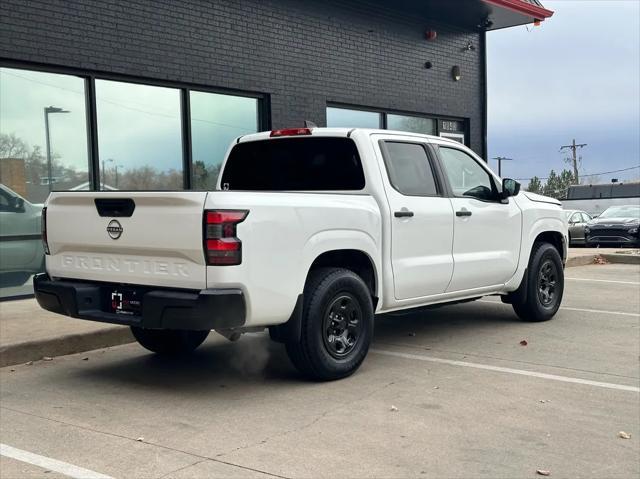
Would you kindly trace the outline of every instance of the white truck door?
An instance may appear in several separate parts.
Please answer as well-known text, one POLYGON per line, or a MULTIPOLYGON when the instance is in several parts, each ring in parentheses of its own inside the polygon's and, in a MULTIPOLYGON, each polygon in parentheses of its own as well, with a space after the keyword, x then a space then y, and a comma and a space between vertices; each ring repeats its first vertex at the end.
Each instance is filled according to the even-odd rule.
POLYGON ((479 163, 483 161, 473 157, 466 152, 458 148, 440 145, 438 149, 441 163, 451 189, 454 214, 454 238, 453 247, 454 269, 453 278, 446 292, 452 292, 503 284, 512 277, 516 270, 519 258, 521 238, 521 211, 514 201, 502 202, 496 197, 495 178, 479 163))
POLYGON ((453 236, 453 212, 450 199, 445 196, 441 178, 437 174, 428 152, 427 145, 412 137, 393 139, 379 139, 378 145, 387 173, 382 175, 391 215, 391 260, 393 273, 395 298, 399 301, 444 293, 451 279, 453 270, 452 248, 453 236))

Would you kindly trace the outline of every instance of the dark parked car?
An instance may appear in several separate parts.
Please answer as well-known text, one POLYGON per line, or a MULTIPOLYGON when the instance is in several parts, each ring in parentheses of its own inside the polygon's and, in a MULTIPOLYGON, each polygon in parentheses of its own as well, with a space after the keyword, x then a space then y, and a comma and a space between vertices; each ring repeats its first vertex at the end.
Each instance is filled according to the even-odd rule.
POLYGON ((640 247, 640 241, 639 231, 640 225, 640 205, 626 205, 624 206, 614 206, 610 207, 599 216, 588 223, 585 229, 586 242, 587 246, 598 246, 602 245, 613 246, 631 246, 640 247))
POLYGON ((579 245, 585 245, 585 228, 587 224, 592 218, 590 215, 583 211, 579 210, 567 210, 565 213, 568 221, 569 239, 570 246, 579 245))

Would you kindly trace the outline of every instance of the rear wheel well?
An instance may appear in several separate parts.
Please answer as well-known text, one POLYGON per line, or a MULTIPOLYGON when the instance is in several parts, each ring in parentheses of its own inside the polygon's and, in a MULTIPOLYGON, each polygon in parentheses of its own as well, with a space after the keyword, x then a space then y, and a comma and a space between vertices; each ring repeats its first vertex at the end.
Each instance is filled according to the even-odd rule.
POLYGON ((564 239, 563 235, 559 232, 553 231, 547 231, 539 234, 535 239, 534 244, 539 243, 548 243, 555 247, 563 261, 566 260, 564 252, 564 239))
POLYGON ((359 250, 345 249, 347 250, 335 250, 326 252, 317 257, 312 264, 309 270, 307 278, 312 270, 323 267, 333 267, 349 269, 361 277, 367 286, 372 296, 375 308, 377 301, 376 291, 377 286, 375 269, 371 258, 365 253, 359 250))

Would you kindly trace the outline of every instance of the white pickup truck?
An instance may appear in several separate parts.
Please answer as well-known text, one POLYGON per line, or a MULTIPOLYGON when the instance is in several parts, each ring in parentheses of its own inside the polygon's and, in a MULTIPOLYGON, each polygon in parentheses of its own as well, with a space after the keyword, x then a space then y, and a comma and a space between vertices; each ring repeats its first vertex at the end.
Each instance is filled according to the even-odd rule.
POLYGON ((567 247, 567 221, 558 201, 522 191, 513 179, 500 180, 470 149, 444 138, 383 130, 332 128, 295 128, 248 135, 235 140, 228 151, 216 191, 64 192, 50 194, 43 215, 43 238, 46 255, 46 273, 34 277, 36 300, 47 310, 77 318, 128 325, 141 346, 158 353, 184 353, 196 349, 213 329, 231 339, 269 327, 271 338, 284 343, 293 364, 306 375, 323 381, 353 374, 365 358, 372 339, 375 314, 500 295, 524 321, 545 321, 555 316, 563 296, 563 270, 567 247))

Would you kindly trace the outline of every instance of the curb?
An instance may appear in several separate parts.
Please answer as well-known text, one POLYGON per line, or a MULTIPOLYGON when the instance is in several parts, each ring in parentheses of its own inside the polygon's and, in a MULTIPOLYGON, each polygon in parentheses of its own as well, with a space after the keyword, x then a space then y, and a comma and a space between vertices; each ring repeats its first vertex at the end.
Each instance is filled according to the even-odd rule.
POLYGON ((136 341, 127 327, 114 327, 88 333, 67 335, 43 340, 25 342, 5 345, 0 348, 0 367, 9 366, 39 360, 45 357, 61 356, 130 343, 136 341))
POLYGON ((600 256, 606 260, 611 263, 628 264, 640 264, 640 254, 601 254, 600 256))
POLYGON ((625 264, 640 264, 640 255, 635 254, 604 253, 600 254, 590 254, 568 258, 564 267, 572 267, 596 264, 596 260, 600 258, 610 263, 625 264))
POLYGON ((594 254, 589 255, 577 256, 566 259, 565 268, 570 267, 574 267, 595 264, 596 258, 600 255, 594 254))

